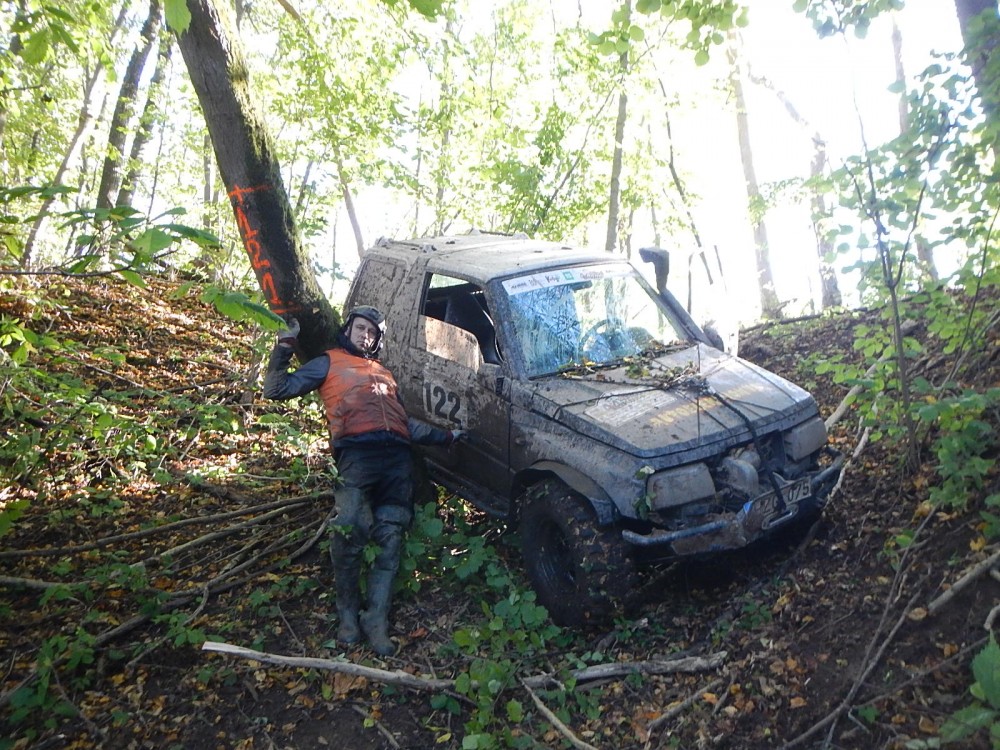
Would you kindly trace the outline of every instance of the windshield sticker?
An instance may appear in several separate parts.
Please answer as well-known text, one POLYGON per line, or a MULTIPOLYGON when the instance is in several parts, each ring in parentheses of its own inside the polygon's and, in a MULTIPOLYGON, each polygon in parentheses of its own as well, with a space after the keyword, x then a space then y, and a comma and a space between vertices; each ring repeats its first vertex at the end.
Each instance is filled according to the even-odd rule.
POLYGON ((502 283, 505 290, 509 295, 515 295, 530 291, 575 283, 625 277, 632 275, 632 267, 626 263, 615 263, 569 268, 537 273, 506 280, 502 283))

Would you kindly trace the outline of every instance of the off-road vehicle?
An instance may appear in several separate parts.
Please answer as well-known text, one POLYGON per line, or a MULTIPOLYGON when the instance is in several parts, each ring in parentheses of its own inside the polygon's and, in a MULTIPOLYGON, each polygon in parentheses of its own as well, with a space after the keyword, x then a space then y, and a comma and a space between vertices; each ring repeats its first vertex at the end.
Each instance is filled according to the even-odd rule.
POLYGON ((526 238, 474 233, 469 235, 379 242, 364 254, 346 305, 372 305, 386 312, 389 331, 382 358, 395 375, 411 415, 442 427, 468 429, 470 438, 450 448, 428 449, 424 457, 432 479, 489 512, 519 523, 524 560, 537 597, 557 623, 577 625, 612 614, 635 586, 637 566, 651 559, 708 555, 745 546, 820 508, 840 473, 841 458, 827 447, 827 434, 813 398, 801 388, 757 366, 717 350, 665 287, 665 253, 655 250, 642 251, 658 268, 656 287, 621 257, 526 238))

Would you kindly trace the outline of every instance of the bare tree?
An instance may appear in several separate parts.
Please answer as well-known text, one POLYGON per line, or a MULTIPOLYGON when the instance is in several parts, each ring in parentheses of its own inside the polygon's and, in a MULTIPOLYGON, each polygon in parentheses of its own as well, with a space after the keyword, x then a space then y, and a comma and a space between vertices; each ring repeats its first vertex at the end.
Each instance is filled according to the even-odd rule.
POLYGON ((730 80, 736 109, 738 137, 754 240, 754 249, 761 303, 762 314, 765 318, 778 319, 781 314, 781 306, 775 290, 770 259, 770 253, 763 209, 764 204, 756 174, 751 144, 749 124, 742 81, 743 75, 738 53, 736 36, 731 34, 728 52, 730 64, 730 80))
POLYGON ((113 200, 117 195, 122 183, 122 173, 125 160, 125 146, 135 106, 141 75, 160 28, 162 10, 160 0, 150 0, 148 13, 140 32, 140 37, 126 67, 111 120, 101 178, 96 199, 97 208, 111 208, 113 200))

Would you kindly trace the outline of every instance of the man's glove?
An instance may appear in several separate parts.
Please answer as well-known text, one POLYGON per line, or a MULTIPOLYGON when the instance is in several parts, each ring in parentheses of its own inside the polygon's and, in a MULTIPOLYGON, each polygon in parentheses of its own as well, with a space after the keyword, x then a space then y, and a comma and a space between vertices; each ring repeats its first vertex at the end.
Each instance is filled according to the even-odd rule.
POLYGON ((465 430, 458 429, 460 430, 450 430, 449 433, 450 436, 449 445, 453 445, 460 441, 466 441, 468 438, 468 432, 465 430))
POLYGON ((286 318, 286 327, 277 332, 277 341, 279 345, 285 345, 294 348, 300 329, 300 325, 295 317, 291 316, 286 318))

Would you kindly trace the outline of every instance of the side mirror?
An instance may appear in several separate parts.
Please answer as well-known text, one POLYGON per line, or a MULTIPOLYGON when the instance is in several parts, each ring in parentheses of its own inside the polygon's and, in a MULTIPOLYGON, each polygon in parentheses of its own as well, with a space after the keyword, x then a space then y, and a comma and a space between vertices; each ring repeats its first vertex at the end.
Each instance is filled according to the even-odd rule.
POLYGON ((656 288, 657 292, 662 294, 666 289, 670 266, 669 251, 662 248, 654 247, 639 248, 639 254, 642 261, 652 263, 654 267, 656 288))

